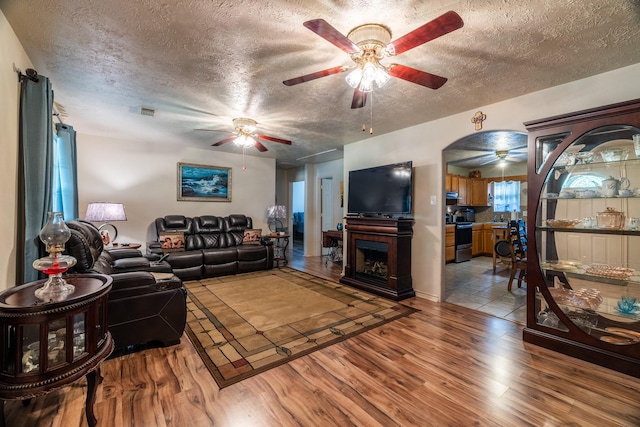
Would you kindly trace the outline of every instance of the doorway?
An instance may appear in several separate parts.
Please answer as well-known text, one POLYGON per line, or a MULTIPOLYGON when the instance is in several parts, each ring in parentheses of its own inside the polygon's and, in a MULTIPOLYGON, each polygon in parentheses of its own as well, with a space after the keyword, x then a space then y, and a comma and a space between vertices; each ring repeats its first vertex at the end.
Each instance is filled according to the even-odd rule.
MULTIPOLYGON (((494 191, 486 187, 493 179, 507 175, 527 177, 527 147, 528 139, 526 133, 515 131, 483 131, 466 136, 449 145, 443 152, 444 178, 443 193, 448 193, 454 204, 445 206, 446 211, 442 212, 442 219, 455 220, 459 213, 470 209, 474 209, 473 219, 462 218, 473 223, 471 227, 476 227, 475 237, 484 236, 484 227, 492 227, 494 218, 498 213, 494 212, 494 197, 489 197, 488 201, 479 202, 469 192, 478 188, 495 196, 494 191)), ((487 242, 481 237, 481 247, 476 246, 476 252, 472 257, 461 262, 444 262, 442 297, 444 301, 480 311, 520 323, 525 323, 526 315, 526 286, 508 291, 509 270, 502 264, 494 271, 492 254, 494 250, 492 242, 487 242)))
MULTIPOLYGON (((321 232, 331 230, 333 229, 333 178, 322 178, 320 187, 321 193, 321 232)), ((326 248, 322 247, 322 256, 328 255, 330 248, 326 248)))
POLYGON ((291 195, 292 194, 291 208, 292 216, 292 235, 294 244, 300 245, 300 247, 303 247, 304 237, 304 224, 305 214, 304 210, 305 200, 305 181, 296 181, 292 183, 291 195))

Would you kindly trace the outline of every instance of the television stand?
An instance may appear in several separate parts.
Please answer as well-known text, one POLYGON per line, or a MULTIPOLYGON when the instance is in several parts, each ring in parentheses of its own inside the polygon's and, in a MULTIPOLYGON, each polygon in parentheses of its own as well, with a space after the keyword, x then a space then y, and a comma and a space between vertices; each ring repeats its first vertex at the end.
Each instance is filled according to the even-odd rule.
POLYGON ((411 266, 411 247, 413 219, 407 219, 376 217, 346 217, 347 241, 347 254, 345 265, 345 273, 339 282, 391 299, 400 300, 416 296, 412 287, 411 266))

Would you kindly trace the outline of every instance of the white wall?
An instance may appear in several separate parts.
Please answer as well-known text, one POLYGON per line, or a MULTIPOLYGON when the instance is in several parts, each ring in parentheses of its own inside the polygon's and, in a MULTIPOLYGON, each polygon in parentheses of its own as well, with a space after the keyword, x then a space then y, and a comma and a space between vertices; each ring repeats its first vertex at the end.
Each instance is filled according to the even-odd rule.
POLYGON ((480 110, 488 116, 484 124, 484 131, 508 129, 526 131, 523 122, 632 99, 640 98, 640 86, 637 81, 640 74, 640 63, 628 67, 494 104, 476 107, 466 112, 372 138, 345 146, 344 157, 344 172, 345 182, 349 171, 384 164, 412 160, 415 171, 414 216, 416 221, 412 246, 412 269, 413 285, 418 296, 439 301, 443 292, 444 240, 443 216, 445 208, 443 198, 443 181, 445 173, 442 156, 433 156, 434 152, 440 151, 459 139, 475 131, 470 119, 476 111, 480 110), (430 205, 431 196, 436 196, 436 205, 430 205))
POLYGON ((0 11, 0 116, 1 120, 0 135, 0 195, 2 195, 0 205, 0 233, 4 238, 4 244, 0 246, 0 291, 15 285, 16 242, 17 236, 16 228, 17 184, 18 127, 19 101, 19 87, 17 69, 23 72, 33 66, 4 15, 0 11))
POLYGON ((93 136, 78 133, 77 137, 78 149, 79 213, 83 219, 88 202, 101 201, 121 202, 125 204, 127 221, 114 223, 119 233, 118 242, 144 242, 155 239, 155 228, 153 224, 155 218, 171 214, 181 214, 186 216, 244 214, 252 217, 254 228, 268 229, 264 216, 265 208, 275 201, 275 160, 251 156, 245 157, 246 171, 242 169, 243 161, 241 154, 222 153, 211 150, 182 147, 178 141, 174 146, 155 144, 151 142, 123 140, 93 136), (177 201, 177 162, 231 167, 231 202, 205 202, 177 201))
POLYGON ((333 219, 332 224, 336 224, 343 221, 344 213, 341 205, 340 182, 344 180, 343 169, 344 171, 344 163, 343 159, 338 159, 333 161, 312 165, 307 165, 305 169, 305 179, 306 183, 305 192, 306 198, 305 202, 304 245, 304 252, 305 256, 319 256, 322 252, 322 244, 321 221, 319 213, 320 201, 321 193, 320 189, 321 179, 326 178, 333 178, 333 219))

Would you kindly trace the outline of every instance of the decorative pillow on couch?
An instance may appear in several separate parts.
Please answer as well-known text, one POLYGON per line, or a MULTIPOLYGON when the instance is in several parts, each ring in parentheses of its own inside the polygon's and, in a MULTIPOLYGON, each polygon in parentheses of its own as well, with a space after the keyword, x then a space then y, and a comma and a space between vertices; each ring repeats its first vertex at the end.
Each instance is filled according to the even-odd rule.
POLYGON ((159 234, 159 240, 163 253, 181 251, 185 251, 184 244, 185 239, 183 232, 163 232, 159 234))
POLYGON ((262 230, 260 229, 246 229, 244 232, 243 244, 260 244, 262 230))

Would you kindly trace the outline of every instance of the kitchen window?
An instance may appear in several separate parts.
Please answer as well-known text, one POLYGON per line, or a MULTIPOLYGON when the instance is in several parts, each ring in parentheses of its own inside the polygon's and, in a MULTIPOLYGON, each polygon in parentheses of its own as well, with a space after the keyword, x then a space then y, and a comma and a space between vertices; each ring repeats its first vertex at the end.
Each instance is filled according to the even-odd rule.
POLYGON ((512 211, 520 212, 520 181, 501 181, 499 182, 494 182, 494 199, 493 208, 494 212, 514 212, 512 211))

